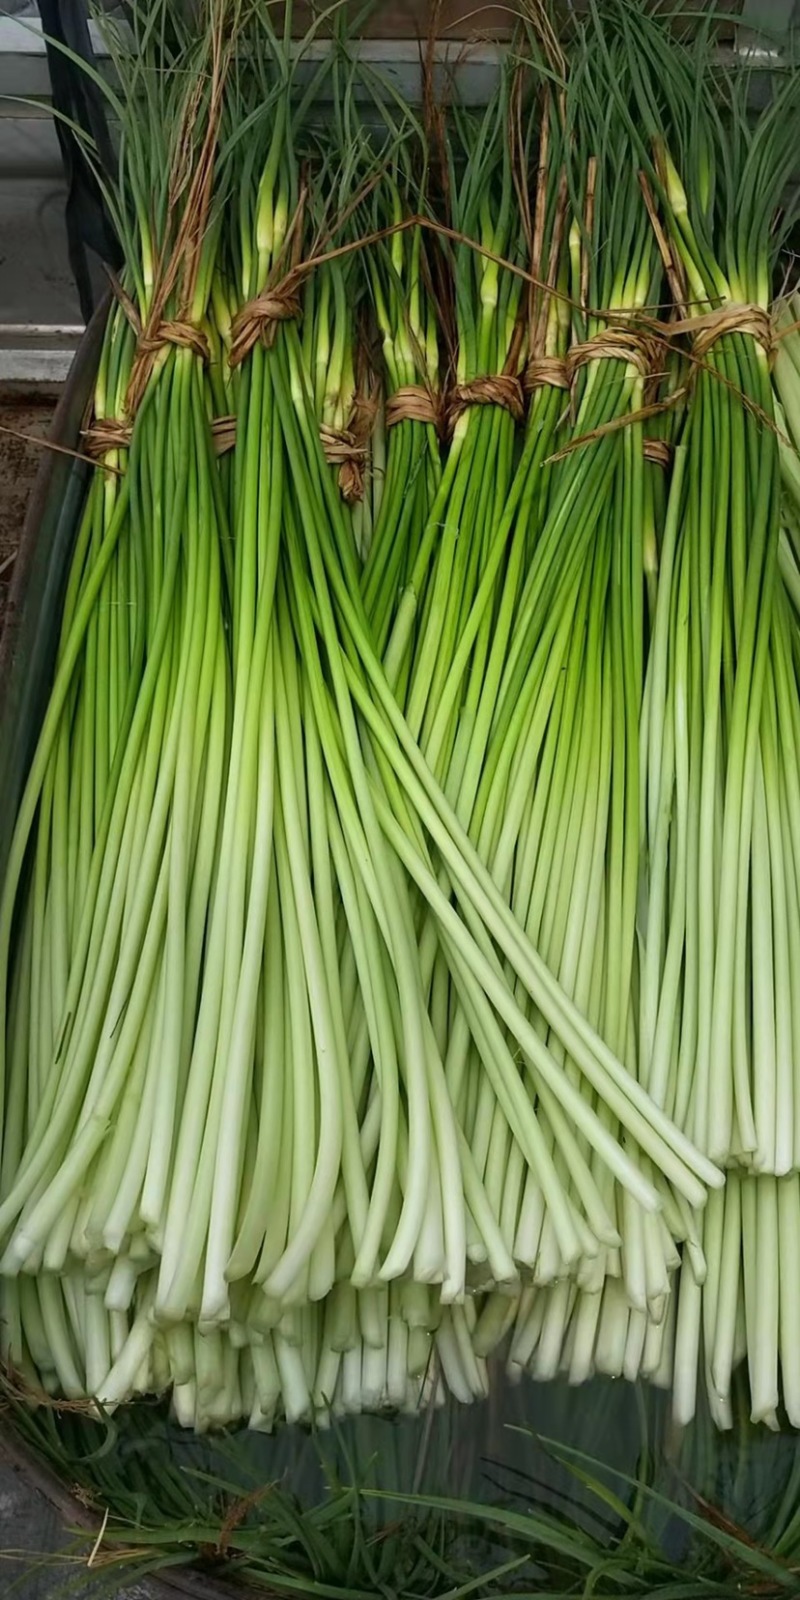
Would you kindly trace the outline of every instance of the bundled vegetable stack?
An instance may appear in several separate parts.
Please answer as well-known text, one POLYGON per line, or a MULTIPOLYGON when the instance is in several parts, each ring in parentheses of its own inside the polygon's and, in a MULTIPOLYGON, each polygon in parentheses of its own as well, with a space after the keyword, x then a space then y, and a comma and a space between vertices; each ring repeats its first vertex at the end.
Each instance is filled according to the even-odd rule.
POLYGON ((4 1125, 0 1189, 5 1359, 32 1387, 112 1408, 136 1394, 169 1391, 176 1417, 197 1430, 247 1419, 253 1427, 488 1393, 488 1356, 506 1350, 511 1373, 645 1376, 674 1387, 676 1416, 688 1420, 703 1363, 719 1423, 727 1423, 732 1366, 747 1354, 755 1416, 776 1418, 779 1358, 789 1418, 800 1419, 800 1376, 789 1345, 798 1285, 800 1016, 793 978, 800 939, 795 474, 787 445, 782 519, 780 430, 794 428, 797 334, 787 331, 772 381, 769 306, 777 208, 789 169, 794 76, 753 130, 737 82, 721 109, 702 40, 693 58, 661 27, 608 4, 567 42, 521 33, 529 68, 510 67, 484 114, 452 109, 426 136, 365 67, 364 85, 385 131, 360 123, 339 53, 331 58, 339 149, 332 157, 294 83, 290 52, 259 9, 210 0, 199 42, 160 0, 161 27, 141 20, 134 58, 119 49, 120 185, 112 203, 128 266, 107 330, 86 446, 99 457, 74 555, 50 703, 9 849, 0 913, 4 1125))

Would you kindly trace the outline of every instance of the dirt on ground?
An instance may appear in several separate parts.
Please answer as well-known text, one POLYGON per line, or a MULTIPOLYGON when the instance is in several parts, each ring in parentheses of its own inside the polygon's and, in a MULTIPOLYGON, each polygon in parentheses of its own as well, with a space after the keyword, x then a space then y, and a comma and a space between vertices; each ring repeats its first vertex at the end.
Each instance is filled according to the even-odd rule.
POLYGON ((8 385, 0 388, 0 631, 3 624, 6 603, 29 498, 41 459, 43 446, 40 441, 47 437, 57 398, 57 391, 17 390, 8 385))

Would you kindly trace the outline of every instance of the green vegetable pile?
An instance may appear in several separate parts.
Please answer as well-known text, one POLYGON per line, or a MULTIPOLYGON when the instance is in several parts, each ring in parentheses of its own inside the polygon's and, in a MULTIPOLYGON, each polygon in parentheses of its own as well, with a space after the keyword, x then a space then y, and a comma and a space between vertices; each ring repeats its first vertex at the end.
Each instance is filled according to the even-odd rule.
POLYGON ((691 1420, 700 1381, 719 1427, 732 1425, 731 1377, 746 1360, 754 1420, 800 1422, 800 344, 791 307, 770 315, 795 150, 798 75, 776 71, 768 110, 750 118, 747 75, 716 66, 710 22, 690 40, 618 0, 599 0, 560 42, 543 15, 521 27, 491 104, 479 113, 428 94, 423 121, 338 37, 316 67, 273 33, 269 6, 209 0, 189 30, 172 0, 132 9, 135 46, 109 22, 120 173, 105 188, 127 263, 110 311, 85 447, 97 460, 72 559, 51 696, 8 852, 0 909, 2 1144, 0 1227, 4 1359, 30 1390, 113 1408, 138 1394, 168 1393, 178 1422, 201 1431, 245 1420, 255 1427, 485 1397, 497 1355, 513 1377, 643 1376, 672 1391, 675 1419, 691 1420))

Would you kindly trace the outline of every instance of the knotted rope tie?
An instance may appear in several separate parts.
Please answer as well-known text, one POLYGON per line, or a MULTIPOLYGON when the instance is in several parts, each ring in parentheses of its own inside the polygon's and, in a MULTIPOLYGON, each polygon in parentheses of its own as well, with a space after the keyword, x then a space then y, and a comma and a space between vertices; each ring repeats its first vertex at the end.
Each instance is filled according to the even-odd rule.
POLYGON ((672 464, 673 449, 668 441, 656 438, 646 438, 643 444, 643 455, 645 460, 658 465, 667 471, 672 464))
POLYGON ((200 327, 186 320, 174 318, 162 320, 151 330, 145 329, 140 337, 137 354, 146 355, 157 355, 165 344, 192 350, 202 361, 207 362, 210 356, 208 341, 204 332, 200 327))
POLYGON ((388 429, 406 420, 432 425, 437 431, 441 431, 443 419, 443 402, 439 394, 420 385, 408 385, 399 387, 387 400, 385 410, 385 424, 388 429))
POLYGON ((127 392, 127 410, 131 416, 135 416, 157 357, 165 347, 172 346, 190 350, 206 364, 211 357, 206 335, 200 327, 182 318, 156 320, 153 326, 146 326, 139 336, 127 392))
POLYGON ((352 404, 348 427, 343 429, 335 429, 324 424, 320 428, 320 437, 324 454, 329 464, 339 467, 338 482, 341 495, 346 504, 352 505, 363 500, 365 489, 365 469, 368 459, 368 443, 375 419, 377 407, 375 399, 367 395, 356 395, 352 404))
POLYGON ((563 358, 552 356, 539 356, 529 358, 522 376, 522 387, 525 394, 530 395, 538 388, 547 386, 566 390, 570 389, 570 375, 567 363, 563 358))
POLYGON ((524 399, 522 386, 518 378, 508 374, 498 374, 478 377, 465 384, 455 385, 448 398, 447 409, 448 432, 452 432, 461 415, 472 406, 496 405, 508 411, 515 421, 520 421, 524 414, 524 399))
POLYGON ((701 361, 717 341, 726 334, 739 333, 749 333, 762 347, 769 358, 773 355, 775 342, 771 316, 763 307, 750 303, 730 303, 717 309, 678 321, 669 325, 671 334, 691 334, 693 353, 701 361))
POLYGON ((320 437, 325 457, 330 465, 339 466, 338 482, 342 497, 348 505, 364 499, 364 470, 367 458, 367 448, 359 444, 353 431, 348 429, 337 430, 321 424, 320 437))
POLYGON ((131 425, 114 418, 95 419, 95 420, 82 431, 85 453, 98 461, 109 452, 129 449, 132 435, 131 425))
POLYGON ((217 455, 225 454, 234 448, 236 440, 237 419, 235 415, 227 415, 214 419, 211 425, 211 431, 214 448, 217 455))
POLYGON ((231 346, 228 359, 230 367, 234 368, 243 361, 260 340, 266 349, 272 346, 280 323, 297 319, 301 311, 298 275, 291 271, 281 282, 265 290, 245 304, 233 319, 231 330, 231 346))
POLYGON ((567 354, 566 365, 571 382, 582 366, 596 359, 615 359, 633 365, 643 378, 648 376, 654 363, 655 343, 652 337, 641 333, 614 327, 608 327, 593 335, 591 339, 573 346, 567 354))

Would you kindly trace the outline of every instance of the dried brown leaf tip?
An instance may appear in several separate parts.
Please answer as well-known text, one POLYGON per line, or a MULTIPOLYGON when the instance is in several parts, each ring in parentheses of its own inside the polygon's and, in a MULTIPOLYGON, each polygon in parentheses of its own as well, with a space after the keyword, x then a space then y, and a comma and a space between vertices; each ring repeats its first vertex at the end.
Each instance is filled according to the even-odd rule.
POLYGON ((201 360, 209 360, 207 337, 191 316, 209 223, 225 85, 233 49, 234 34, 228 31, 230 9, 221 3, 213 3, 210 28, 210 66, 207 80, 201 74, 191 87, 176 140, 170 184, 171 211, 177 208, 185 195, 179 224, 170 248, 156 268, 155 283, 148 317, 140 332, 127 393, 127 412, 134 419, 161 351, 170 346, 189 349, 201 360), (196 132, 199 119, 204 113, 206 119, 202 139, 196 151, 196 132), (170 315, 167 308, 177 300, 178 310, 170 315))

